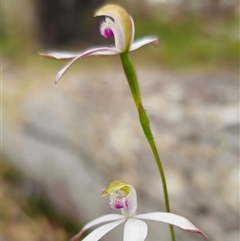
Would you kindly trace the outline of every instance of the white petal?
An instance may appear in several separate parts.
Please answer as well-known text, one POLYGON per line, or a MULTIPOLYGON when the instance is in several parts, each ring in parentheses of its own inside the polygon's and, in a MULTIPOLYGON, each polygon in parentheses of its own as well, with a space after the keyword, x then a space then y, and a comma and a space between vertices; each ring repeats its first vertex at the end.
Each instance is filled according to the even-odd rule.
POLYGON ((122 219, 120 220, 106 224, 98 228, 93 231, 82 240, 83 241, 97 241, 110 231, 125 221, 127 219, 122 219))
POLYGON ((79 56, 80 53, 66 52, 47 52, 43 53, 40 53, 38 54, 44 57, 51 58, 59 60, 70 60, 76 58, 78 56, 79 56))
POLYGON ((137 218, 150 220, 159 221, 173 225, 174 225, 186 231, 192 232, 195 233, 199 233, 207 237, 203 232, 196 227, 187 219, 181 216, 175 214, 164 212, 154 212, 152 213, 142 214, 134 216, 137 218))
POLYGON ((112 55, 117 54, 120 52, 114 47, 96 47, 98 48, 94 48, 88 49, 83 52, 74 52, 58 51, 56 52, 52 51, 40 53, 38 54, 40 55, 47 58, 50 58, 58 60, 71 60, 78 57, 85 57, 95 55, 112 55))
POLYGON ((148 228, 145 222, 142 221, 134 218, 129 218, 126 223, 124 229, 124 241, 144 241, 146 238, 148 230, 148 228))
POLYGON ((115 55, 119 54, 119 51, 114 47, 100 47, 96 48, 87 50, 84 52, 79 53, 61 52, 58 53, 56 52, 40 53, 40 55, 44 57, 53 58, 59 60, 73 60, 68 64, 64 67, 64 68, 59 71, 55 78, 55 83, 59 82, 58 81, 71 65, 76 61, 84 57, 93 56, 100 56, 115 55))
POLYGON ((143 46, 151 43, 152 44, 156 46, 158 46, 158 38, 156 37, 145 37, 140 39, 139 39, 135 41, 134 42, 131 47, 130 50, 131 51, 133 51, 143 46))
POLYGON ((77 235, 76 235, 71 239, 72 241, 77 239, 88 229, 94 226, 105 222, 118 220, 121 219, 125 220, 123 215, 117 214, 107 214, 109 215, 105 215, 95 219, 83 226, 83 227, 77 235))
POLYGON ((95 219, 85 225, 82 229, 83 230, 89 229, 90 228, 96 225, 106 222, 113 221, 121 219, 124 219, 123 215, 117 214, 107 214, 109 215, 105 215, 95 219))
POLYGON ((82 53, 76 57, 68 64, 62 69, 59 71, 55 78, 55 83, 59 82, 58 81, 67 70, 73 63, 81 58, 89 56, 99 55, 103 56, 108 55, 114 55, 119 54, 119 51, 115 48, 105 47, 101 47, 103 48, 98 48, 89 50, 82 53))

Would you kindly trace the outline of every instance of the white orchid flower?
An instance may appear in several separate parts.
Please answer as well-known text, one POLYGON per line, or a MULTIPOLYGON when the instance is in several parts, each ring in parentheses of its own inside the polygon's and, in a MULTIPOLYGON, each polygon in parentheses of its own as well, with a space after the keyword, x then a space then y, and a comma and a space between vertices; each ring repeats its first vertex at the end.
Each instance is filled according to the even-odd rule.
POLYGON ((86 224, 79 233, 72 238, 71 241, 74 241, 81 237, 86 230, 102 223, 110 222, 99 227, 86 236, 82 241, 97 241, 110 231, 119 225, 125 222, 124 230, 123 241, 144 241, 147 236, 148 228, 145 222, 141 221, 141 219, 146 220, 151 220, 158 221, 172 225, 176 226, 186 231, 195 233, 199 233, 207 237, 203 232, 196 227, 187 219, 181 216, 175 214, 164 212, 154 212, 143 214, 136 215, 137 205, 137 196, 135 188, 121 180, 116 180, 109 184, 107 188, 103 190, 102 195, 103 196, 110 194, 109 203, 110 207, 113 209, 121 210, 122 214, 110 214, 102 216, 86 224))
POLYGON ((109 47, 100 47, 92 48, 82 52, 73 53, 71 52, 52 52, 40 53, 41 57, 42 56, 59 60, 71 60, 71 62, 58 72, 55 78, 55 84, 59 80, 69 67, 76 61, 82 58, 90 56, 100 56, 115 55, 127 52, 133 51, 147 44, 151 43, 158 46, 158 38, 154 37, 145 37, 137 41, 133 42, 135 30, 133 20, 129 14, 121 7, 117 5, 113 4, 107 4, 95 12, 94 16, 105 16, 105 20, 100 24, 100 32, 103 37, 108 38, 113 36, 115 40, 115 46, 109 47))

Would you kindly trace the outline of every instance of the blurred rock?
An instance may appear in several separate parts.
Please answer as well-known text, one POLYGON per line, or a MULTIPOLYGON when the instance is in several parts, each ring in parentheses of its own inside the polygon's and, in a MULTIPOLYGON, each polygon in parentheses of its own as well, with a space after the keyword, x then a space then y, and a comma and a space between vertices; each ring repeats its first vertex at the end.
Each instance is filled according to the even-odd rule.
MULTIPOLYGON (((38 185, 22 177, 20 173, 6 162, 2 163, 2 175, 3 179, 1 185, 1 195, 2 211, 1 215, 2 225, 2 241, 16 241, 20 240, 31 241, 39 241, 44 240, 48 241, 61 240, 68 240, 77 231, 69 230, 71 222, 62 215, 61 214, 61 210, 54 209, 50 203, 48 203, 41 193, 38 185)), ((71 229, 74 229, 74 224, 72 224, 71 229)))
MULTIPOLYGON (((30 179, 39 184, 56 206, 78 220, 88 221, 101 215, 112 212, 106 204, 106 199, 100 199, 100 193, 110 181, 121 178, 137 187, 139 198, 139 212, 164 211, 162 188, 154 159, 140 127, 134 104, 120 65, 109 67, 101 64, 97 66, 100 60, 96 59, 87 66, 70 70, 57 85, 53 84, 54 70, 38 67, 31 68, 12 66, 4 69, 3 100, 3 137, 2 150, 5 156, 30 179)), ((156 68, 138 68, 138 74, 142 92, 144 105, 149 115, 156 143, 165 169, 171 203, 172 211, 188 218, 206 233, 212 241, 236 240, 239 220, 238 213, 238 149, 239 126, 238 105, 238 77, 227 73, 201 74, 184 74, 164 73, 156 68)), ((169 240, 169 231, 167 225, 150 222, 149 240, 157 240, 160 234, 163 240, 169 240)), ((206 240, 199 235, 190 234, 176 229, 178 240, 206 240)), ((110 233, 104 240, 122 240, 121 229, 110 233)))

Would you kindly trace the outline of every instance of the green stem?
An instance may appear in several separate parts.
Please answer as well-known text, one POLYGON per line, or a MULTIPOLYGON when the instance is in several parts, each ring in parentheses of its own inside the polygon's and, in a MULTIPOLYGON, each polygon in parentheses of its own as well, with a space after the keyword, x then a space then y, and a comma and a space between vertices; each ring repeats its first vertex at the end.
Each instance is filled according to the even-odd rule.
MULTIPOLYGON (((164 171, 155 143, 152 133, 149 120, 146 112, 143 107, 137 77, 135 69, 131 58, 129 53, 121 53, 120 56, 125 74, 127 78, 130 89, 137 109, 138 111, 140 123, 142 127, 144 133, 149 143, 155 158, 156 162, 158 168, 162 183, 164 194, 165 205, 167 212, 170 212, 170 206, 169 202, 167 186, 164 171)), ((175 237, 174 230, 172 225, 170 225, 170 230, 172 241, 175 241, 175 237)))

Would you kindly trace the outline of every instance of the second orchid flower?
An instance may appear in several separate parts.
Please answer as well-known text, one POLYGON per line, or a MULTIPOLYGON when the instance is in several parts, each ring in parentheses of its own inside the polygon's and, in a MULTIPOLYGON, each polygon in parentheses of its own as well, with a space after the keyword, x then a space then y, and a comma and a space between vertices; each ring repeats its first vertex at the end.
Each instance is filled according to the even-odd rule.
POLYGON ((71 241, 75 241, 82 236, 85 231, 94 226, 108 222, 108 223, 101 226, 96 229, 86 236, 82 241, 98 241, 106 234, 119 225, 125 222, 124 229, 123 241, 143 241, 147 238, 148 229, 147 225, 143 220, 150 220, 157 221, 173 225, 182 229, 189 232, 202 234, 207 237, 203 232, 196 227, 187 219, 181 216, 175 214, 163 212, 154 212, 143 214, 136 214, 137 206, 137 194, 135 188, 121 180, 115 180, 106 187, 102 192, 102 196, 109 195, 109 206, 113 209, 117 210, 121 210, 122 214, 110 214, 102 216, 86 224, 79 233, 72 238, 71 241))

